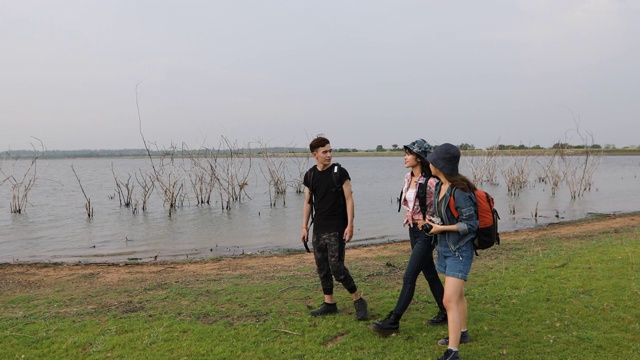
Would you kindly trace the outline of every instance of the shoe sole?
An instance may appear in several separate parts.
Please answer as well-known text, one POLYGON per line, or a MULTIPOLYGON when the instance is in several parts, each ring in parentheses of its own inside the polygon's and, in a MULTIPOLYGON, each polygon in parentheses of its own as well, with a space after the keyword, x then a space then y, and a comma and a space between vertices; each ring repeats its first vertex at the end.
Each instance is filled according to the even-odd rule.
POLYGON ((374 325, 371 325, 371 330, 381 335, 385 336, 389 336, 395 334, 399 332, 399 329, 393 330, 389 330, 383 329, 374 325))
POLYGON ((340 311, 336 311, 334 312, 318 314, 314 314, 310 313, 310 316, 315 317, 320 317, 330 315, 334 315, 338 313, 340 311))
MULTIPOLYGON (((442 339, 438 341, 437 344, 440 345, 446 346, 449 345, 449 340, 447 339, 442 339)), ((468 339, 464 340, 464 342, 461 338, 460 343, 461 344, 465 344, 470 342, 472 340, 468 339)))

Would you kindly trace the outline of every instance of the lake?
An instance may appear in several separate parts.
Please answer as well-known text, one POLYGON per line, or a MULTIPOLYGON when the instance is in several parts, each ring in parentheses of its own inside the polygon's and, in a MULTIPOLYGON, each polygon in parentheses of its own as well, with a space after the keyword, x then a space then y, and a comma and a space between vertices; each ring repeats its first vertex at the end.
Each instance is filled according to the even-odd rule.
MULTIPOLYGON (((0 263, 45 262, 91 263, 102 262, 182 260, 286 250, 301 251, 300 232, 304 196, 290 189, 271 206, 265 164, 262 159, 254 157, 247 181, 246 197, 225 210, 219 200, 209 205, 197 205, 188 178, 184 176, 185 202, 169 217, 161 196, 155 191, 149 201, 147 210, 133 214, 130 208, 120 207, 113 172, 121 180, 151 169, 149 159, 95 159, 80 159, 38 160, 38 179, 28 195, 26 211, 21 214, 11 214, 9 205, 12 195, 11 184, 5 181, 0 187, 0 202, 5 205, 0 211, 0 263), (85 208, 85 199, 72 168, 72 164, 94 209, 94 217, 89 220, 85 208)), ((534 227, 550 223, 580 219, 596 213, 616 213, 638 211, 637 195, 640 191, 640 156, 604 156, 594 172, 592 189, 573 201, 568 187, 562 184, 553 196, 549 185, 535 180, 536 169, 531 171, 531 178, 517 196, 509 196, 503 179, 498 175, 499 184, 480 186, 494 196, 497 209, 501 216, 500 231, 506 231, 534 227), (537 207, 538 217, 533 216, 537 207)), ((401 226, 402 216, 397 210, 397 199, 406 171, 402 157, 335 157, 334 161, 341 163, 351 174, 356 209, 354 239, 350 245, 403 241, 408 238, 407 229, 401 226)), ((1 164, 5 175, 23 176, 29 161, 5 161, 1 164)), ((461 172, 471 177, 469 157, 461 159, 461 172)), ((506 157, 500 160, 508 167, 515 162, 532 160, 506 157)), ((287 166, 292 173, 294 165, 290 159, 287 166)), ((140 189, 136 183, 134 194, 140 189)))

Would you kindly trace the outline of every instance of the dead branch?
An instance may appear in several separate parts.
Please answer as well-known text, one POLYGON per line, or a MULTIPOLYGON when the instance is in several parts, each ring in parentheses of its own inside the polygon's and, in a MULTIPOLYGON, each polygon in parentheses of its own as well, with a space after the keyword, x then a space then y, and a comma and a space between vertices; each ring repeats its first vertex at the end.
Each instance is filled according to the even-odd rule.
POLYGON ((74 168, 73 164, 72 163, 71 167, 74 174, 78 182, 86 201, 85 206, 85 210, 86 208, 88 218, 93 218, 94 214, 93 207, 91 206, 91 202, 89 197, 87 196, 85 191, 84 190, 78 175, 77 174, 74 168))

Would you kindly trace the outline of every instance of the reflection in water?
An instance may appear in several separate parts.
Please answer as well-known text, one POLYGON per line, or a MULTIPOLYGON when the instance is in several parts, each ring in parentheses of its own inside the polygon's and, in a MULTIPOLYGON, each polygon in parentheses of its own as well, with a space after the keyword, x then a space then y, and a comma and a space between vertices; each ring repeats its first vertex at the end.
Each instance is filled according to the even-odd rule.
MULTIPOLYGON (((120 208, 118 198, 110 199, 115 193, 115 183, 111 168, 112 162, 116 174, 123 176, 148 168, 147 159, 65 159, 42 161, 39 165, 40 177, 29 195, 29 203, 24 214, 10 214, 8 207, 0 212, 0 262, 112 262, 130 259, 155 260, 179 260, 287 249, 303 250, 300 240, 301 211, 304 196, 291 191, 286 196, 286 206, 280 201, 271 209, 266 183, 254 161, 254 174, 249 180, 248 194, 251 199, 233 205, 231 211, 223 211, 219 203, 208 206, 197 206, 195 201, 187 202, 170 219, 157 193, 150 198, 148 211, 134 216, 129 209, 120 208), (88 221, 84 207, 85 200, 71 169, 72 163, 94 208, 95 217, 88 221)), ((561 186, 553 197, 547 185, 533 181, 515 197, 509 197, 505 186, 482 185, 484 189, 493 195, 501 217, 500 230, 505 231, 582 218, 589 214, 637 211, 636 203, 629 201, 629 195, 640 192, 640 158, 631 156, 617 157, 604 157, 594 176, 594 187, 582 197, 572 202, 567 186, 561 186), (533 218, 537 206, 538 218, 533 218), (516 211, 510 215, 510 208, 516 211)), ((347 157, 337 159, 351 174, 356 208, 354 244, 407 240, 407 230, 401 226, 402 219, 397 210, 397 199, 405 172, 402 157, 347 157)), ((5 185, 0 186, 0 200, 8 205, 12 190, 5 185)), ((470 174, 463 157, 461 172, 470 174)))

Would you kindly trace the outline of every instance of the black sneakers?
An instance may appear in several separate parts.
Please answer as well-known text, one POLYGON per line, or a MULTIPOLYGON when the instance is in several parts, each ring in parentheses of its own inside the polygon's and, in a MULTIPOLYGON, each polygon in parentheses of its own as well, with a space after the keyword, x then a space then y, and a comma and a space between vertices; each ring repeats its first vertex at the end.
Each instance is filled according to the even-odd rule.
MULTIPOLYGON (((317 309, 310 312, 310 315, 315 317, 320 316, 335 314, 339 311, 336 303, 329 303, 323 302, 323 304, 317 309)), ((368 316, 368 307, 367 303, 365 299, 361 297, 359 300, 354 301, 354 305, 356 313, 356 320, 366 320, 368 316)))
POLYGON ((310 312, 310 315, 315 317, 317 316, 321 316, 325 315, 334 314, 338 312, 338 308, 336 303, 331 304, 324 302, 323 303, 323 304, 317 309, 310 312))
POLYGON ((428 324, 431 325, 440 325, 447 324, 448 318, 447 319, 447 314, 445 309, 440 309, 437 315, 429 320, 428 319, 428 324))
POLYGON ((440 360, 460 360, 459 352, 451 349, 447 349, 443 355, 443 356, 438 359, 440 360))
MULTIPOLYGON (((461 332, 460 343, 461 344, 465 343, 469 343, 471 340, 467 330, 461 332)), ((437 342, 440 345, 449 345, 449 337, 446 337, 441 339, 437 342)))
POLYGON ((368 306, 366 301, 364 298, 360 297, 358 300, 354 301, 354 305, 356 313, 356 319, 359 321, 366 320, 368 317, 368 306))
POLYGON ((386 318, 380 321, 376 322, 371 325, 372 330, 383 335, 388 335, 399 332, 399 323, 401 315, 395 313, 395 312, 391 311, 386 318))

